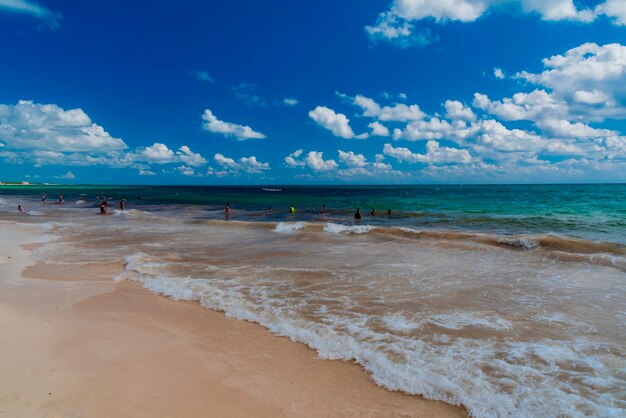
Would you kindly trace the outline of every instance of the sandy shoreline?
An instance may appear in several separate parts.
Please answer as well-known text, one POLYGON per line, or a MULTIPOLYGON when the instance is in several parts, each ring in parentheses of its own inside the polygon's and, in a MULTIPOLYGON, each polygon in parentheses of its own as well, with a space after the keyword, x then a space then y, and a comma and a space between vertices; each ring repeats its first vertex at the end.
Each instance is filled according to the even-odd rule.
POLYGON ((42 416, 103 417, 237 416, 274 417, 372 416, 399 417, 464 416, 460 408, 380 388, 370 381, 362 368, 348 362, 319 360, 313 350, 272 334, 258 325, 233 319, 191 303, 173 301, 150 293, 131 281, 116 283, 111 278, 123 266, 112 264, 75 267, 41 264, 32 266, 28 250, 40 239, 35 229, 0 222, 0 348, 0 417, 42 416))

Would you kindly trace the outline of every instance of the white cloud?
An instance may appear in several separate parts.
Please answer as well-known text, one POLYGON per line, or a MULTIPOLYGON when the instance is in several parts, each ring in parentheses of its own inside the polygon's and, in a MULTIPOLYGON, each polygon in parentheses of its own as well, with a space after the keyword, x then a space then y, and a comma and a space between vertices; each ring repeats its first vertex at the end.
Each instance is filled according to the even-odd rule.
POLYGON ((372 99, 361 95, 358 95, 353 98, 342 94, 338 94, 341 98, 351 99, 353 104, 359 107, 363 110, 362 116, 371 117, 375 118, 381 121, 397 121, 401 122, 412 121, 422 120, 425 116, 417 104, 409 105, 397 103, 392 106, 381 106, 372 99))
POLYGON ((157 174, 147 169, 142 168, 138 170, 138 175, 143 176, 153 176, 157 174))
POLYGON ((181 174, 187 176, 193 176, 195 173, 194 169, 191 167, 184 165, 177 167, 174 169, 179 172, 181 174))
POLYGON ((63 175, 55 176, 55 178, 60 179, 75 179, 75 175, 71 172, 73 171, 69 171, 63 175))
POLYGON ((284 98, 283 101, 284 104, 288 106, 294 106, 298 104, 299 102, 297 99, 293 98, 284 98))
POLYGON ((470 122, 476 121, 476 116, 473 111, 469 107, 458 101, 452 100, 447 100, 444 105, 446 110, 446 117, 453 120, 460 120, 470 122))
POLYGON ((467 125, 465 121, 458 120, 450 122, 446 120, 434 117, 428 120, 413 122, 409 123, 403 130, 396 128, 392 137, 396 140, 405 139, 413 141, 420 140, 424 140, 445 139, 458 141, 475 133, 476 129, 476 125, 467 125))
POLYGON ((15 105, 6 105, 0 104, 0 138, 8 149, 28 149, 51 150, 62 152, 106 152, 123 150, 128 147, 123 140, 111 136, 100 126, 92 122, 88 115, 81 108, 66 110, 54 104, 37 104, 31 101, 22 100, 15 105))
POLYGON ((368 125, 372 130, 371 135, 374 136, 379 136, 386 137, 390 135, 389 129, 380 123, 376 121, 373 122, 372 122, 368 125))
POLYGON ((329 171, 337 169, 338 165, 336 161, 331 159, 329 160, 323 160, 323 152, 311 151, 306 155, 305 160, 307 166, 315 171, 329 171))
POLYGON ((505 75, 501 68, 494 68, 493 71, 494 76, 499 79, 504 79, 505 77, 505 75))
POLYGON ((599 5, 594 10, 586 8, 578 8, 572 0, 395 0, 390 3, 389 9, 378 15, 375 25, 364 27, 373 42, 386 41, 399 47, 422 46, 432 43, 432 36, 428 32, 426 37, 413 23, 425 19, 430 19, 439 24, 449 21, 455 21, 467 23, 475 21, 491 11, 509 11, 536 14, 544 21, 571 21, 590 22, 603 14, 609 17, 616 24, 626 25, 626 7, 623 0, 607 0, 599 5))
POLYGON ((202 117, 205 122, 202 128, 213 133, 218 133, 228 137, 233 135, 237 140, 260 139, 267 137, 263 134, 255 131, 248 126, 240 125, 219 120, 213 114, 211 110, 206 109, 202 117))
POLYGON ((620 25, 626 25, 626 2, 623 0, 606 0, 605 2, 598 5, 595 10, 596 15, 605 15, 609 18, 613 19, 614 23, 620 25))
POLYGON ((381 42, 379 41, 389 42, 401 48, 418 47, 423 47, 433 43, 435 39, 428 29, 421 29, 416 33, 414 25, 405 20, 400 18, 392 11, 381 13, 377 18, 375 25, 371 26, 366 26, 365 30, 372 42, 381 42))
POLYGON ((346 152, 339 150, 338 151, 340 161, 350 167, 364 167, 368 164, 365 157, 361 154, 356 154, 352 151, 346 152))
POLYGON ((436 164, 469 163, 473 160, 467 149, 461 149, 445 147, 441 147, 437 141, 427 141, 425 154, 414 153, 407 148, 399 147, 394 147, 390 144, 384 144, 383 153, 401 162, 414 163, 436 164))
POLYGON ((144 148, 139 151, 138 154, 141 158, 143 160, 149 163, 154 163, 161 164, 170 163, 174 161, 175 154, 172 150, 168 148, 165 144, 159 143, 154 143, 153 145, 144 148))
POLYGON ((592 91, 580 90, 575 91, 573 97, 576 102, 589 105, 596 105, 604 103, 610 100, 608 95, 601 91, 593 89, 592 91))
POLYGON ((491 101, 488 96, 480 93, 475 93, 473 104, 477 108, 485 110, 494 115, 502 119, 510 121, 525 120, 536 120, 543 117, 558 118, 566 118, 569 112, 569 108, 566 103, 558 99, 544 90, 535 90, 530 93, 515 93, 512 98, 505 98, 500 101, 491 101))
POLYGON ((298 158, 302 155, 303 151, 302 149, 298 149, 284 158, 285 164, 289 167, 302 167, 306 165, 307 164, 303 161, 297 160, 297 157, 298 158))
POLYGON ((322 106, 317 106, 315 109, 309 112, 309 117, 319 125, 332 132, 336 136, 348 139, 357 137, 349 124, 349 119, 344 114, 338 113, 328 107, 322 106))
POLYGON ((46 21, 51 28, 58 28, 61 17, 60 14, 51 12, 50 10, 30 0, 0 0, 0 11, 15 13, 27 14, 40 19, 46 21))
MULTIPOLYGON (((258 174, 271 169, 268 163, 260 163, 255 156, 246 157, 242 157, 237 161, 231 158, 227 157, 220 153, 216 153, 214 157, 214 161, 221 166, 224 171, 216 174, 221 175, 228 173, 236 175, 241 173, 252 174, 258 174)), ((211 169, 209 169, 209 174, 211 174, 211 169)))
POLYGON ((543 133, 556 137, 565 138, 592 138, 614 136, 618 134, 616 131, 605 129, 598 129, 582 123, 578 122, 573 123, 566 120, 546 119, 537 122, 537 126, 541 129, 543 133))
POLYGON ((557 99, 571 104, 575 102, 582 105, 573 109, 572 113, 587 117, 626 117, 626 107, 622 104, 626 98, 626 46, 617 43, 600 46, 594 43, 586 43, 569 50, 564 55, 555 55, 543 60, 546 70, 538 74, 530 73, 525 71, 517 73, 515 77, 549 88, 557 99))
POLYGON ((183 144, 176 153, 177 158, 181 161, 186 164, 194 167, 206 164, 207 160, 198 153, 193 153, 189 147, 183 144))

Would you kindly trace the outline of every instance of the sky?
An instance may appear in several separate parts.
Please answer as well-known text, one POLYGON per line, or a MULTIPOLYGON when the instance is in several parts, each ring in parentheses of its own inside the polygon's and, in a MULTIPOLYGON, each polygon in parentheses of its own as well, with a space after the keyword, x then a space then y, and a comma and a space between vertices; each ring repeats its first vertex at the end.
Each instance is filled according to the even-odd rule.
POLYGON ((306 0, 153 1, 149 3, 124 1, 0 0, 0 180, 81 184, 371 184, 626 182, 626 0, 306 0))

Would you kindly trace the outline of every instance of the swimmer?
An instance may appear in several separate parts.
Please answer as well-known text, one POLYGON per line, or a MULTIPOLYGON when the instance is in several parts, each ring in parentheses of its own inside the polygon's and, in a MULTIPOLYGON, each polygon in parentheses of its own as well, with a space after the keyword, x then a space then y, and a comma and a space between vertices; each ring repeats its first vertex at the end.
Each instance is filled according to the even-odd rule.
POLYGON ((295 212, 295 208, 293 204, 291 204, 290 209, 289 208, 290 213, 294 214, 295 212))
POLYGON ((362 216, 360 212, 360 209, 357 209, 354 215, 355 220, 359 220, 363 217, 362 216))
POLYGON ((63 195, 61 194, 60 193, 58 203, 61 204, 63 204, 63 195))
POLYGON ((391 209, 388 209, 387 214, 389 216, 391 216, 391 209))
POLYGON ((375 208, 373 208, 370 213, 371 216, 375 216, 376 214, 375 208))
POLYGON ((108 204, 106 200, 107 199, 103 199, 100 205, 100 214, 102 214, 103 215, 107 213, 108 204))
POLYGON ((325 204, 323 204, 323 209, 322 207, 323 211, 325 211, 327 210, 327 205, 325 204))
POLYGON ((120 207, 121 210, 125 210, 126 203, 126 199, 124 198, 122 198, 119 203, 120 207))
POLYGON ((21 205, 18 205, 17 208, 18 212, 24 212, 24 210, 21 205))
POLYGON ((41 198, 42 204, 44 204, 45 206, 46 202, 47 196, 45 193, 44 196, 43 194, 41 198))
POLYGON ((231 203, 227 202, 225 208, 225 213, 228 214, 230 213, 230 204, 231 203))

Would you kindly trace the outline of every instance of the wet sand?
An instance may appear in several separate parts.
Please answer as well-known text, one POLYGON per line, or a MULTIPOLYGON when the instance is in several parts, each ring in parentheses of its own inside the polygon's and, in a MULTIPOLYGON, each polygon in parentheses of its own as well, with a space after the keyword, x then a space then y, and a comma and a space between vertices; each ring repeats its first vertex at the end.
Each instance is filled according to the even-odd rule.
POLYGON ((371 382, 363 369, 348 362, 320 360, 312 349, 272 334, 258 325, 229 318, 221 313, 207 310, 194 303, 175 301, 149 293, 134 282, 114 282, 111 278, 123 268, 121 264, 90 264, 59 267, 53 264, 32 265, 29 253, 40 239, 37 230, 0 222, 0 417, 44 416, 53 417, 174 417, 230 417, 331 417, 464 417, 463 409, 384 389, 371 382))

